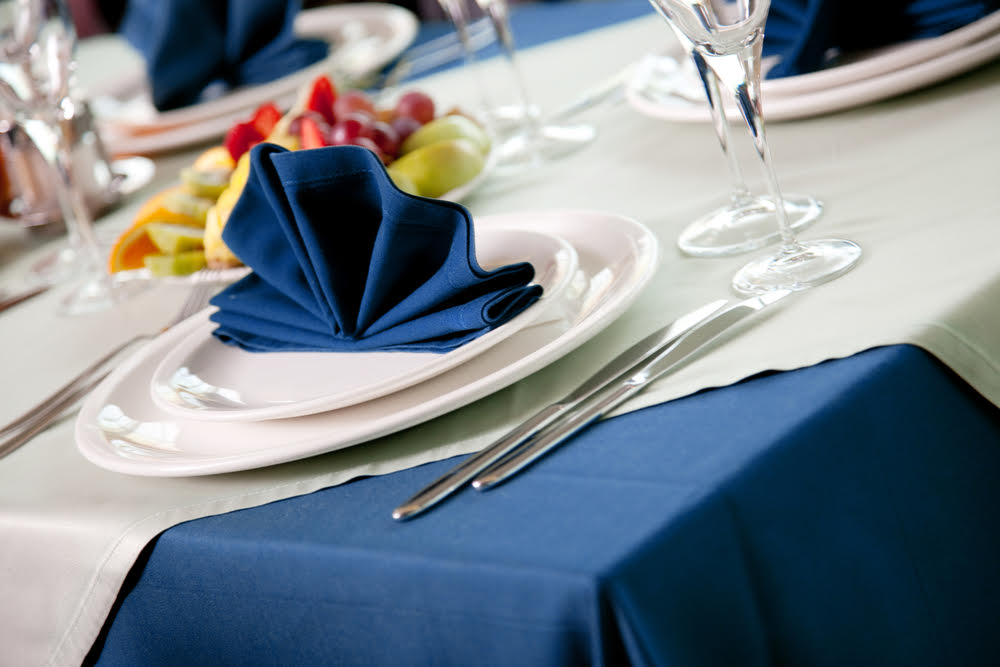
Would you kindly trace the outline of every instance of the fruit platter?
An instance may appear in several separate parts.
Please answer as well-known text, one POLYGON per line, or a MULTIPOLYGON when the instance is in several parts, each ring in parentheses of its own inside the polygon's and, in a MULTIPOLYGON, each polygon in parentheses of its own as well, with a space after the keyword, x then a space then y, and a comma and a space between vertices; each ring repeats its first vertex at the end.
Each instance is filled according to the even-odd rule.
POLYGON ((205 269, 235 269, 243 264, 225 245, 221 234, 250 174, 249 150, 259 143, 270 142, 291 150, 307 150, 340 145, 354 145, 368 148, 379 157, 397 188, 417 196, 458 200, 485 176, 490 164, 491 137, 477 121, 455 108, 441 113, 432 98, 420 90, 405 91, 391 107, 379 108, 366 93, 354 89, 339 93, 329 77, 322 75, 313 80, 296 105, 285 113, 273 103, 262 104, 245 120, 233 124, 221 145, 207 149, 180 173, 179 182, 153 196, 140 207, 128 228, 118 237, 109 254, 107 270, 122 277, 139 273, 156 277, 183 276, 205 269))

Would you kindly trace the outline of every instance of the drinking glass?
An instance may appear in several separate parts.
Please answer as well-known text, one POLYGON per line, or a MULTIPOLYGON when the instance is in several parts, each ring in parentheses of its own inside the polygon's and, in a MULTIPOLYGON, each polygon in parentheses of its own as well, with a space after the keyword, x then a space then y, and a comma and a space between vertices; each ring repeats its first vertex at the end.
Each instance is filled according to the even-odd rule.
MULTIPOLYGON (((677 240, 678 247, 686 254, 699 257, 716 257, 739 254, 761 248, 780 239, 774 200, 767 195, 755 195, 749 190, 735 153, 730 149, 731 137, 717 76, 691 41, 675 29, 675 34, 694 66, 705 90, 714 130, 725 158, 733 187, 727 204, 709 212, 686 227, 677 240)), ((812 196, 783 193, 784 212, 791 229, 796 232, 808 227, 822 215, 822 203, 812 196)))
MULTIPOLYGON (((573 152, 590 143, 597 136, 594 127, 586 124, 558 125, 544 120, 539 108, 531 101, 517 57, 513 34, 510 27, 508 4, 506 0, 474 0, 475 4, 487 16, 495 31, 517 94, 517 106, 514 110, 492 107, 486 94, 486 116, 491 130, 499 136, 498 167, 538 166, 573 152)), ((467 62, 471 62, 471 53, 467 38, 468 14, 466 0, 437 0, 455 27, 467 55, 467 62)))
POLYGON ((744 294, 759 294, 778 289, 802 290, 823 283, 847 272, 857 264, 861 255, 861 248, 851 241, 836 239, 797 241, 791 228, 773 166, 762 115, 760 95, 762 41, 770 0, 649 0, 672 27, 686 37, 723 86, 733 94, 737 107, 744 119, 765 173, 769 196, 772 201, 781 242, 778 252, 752 261, 739 270, 732 280, 733 289, 744 294))
POLYGON ((83 192, 77 185, 72 162, 72 124, 81 109, 70 93, 75 66, 73 58, 76 37, 68 9, 61 0, 0 0, 0 103, 10 111, 33 140, 53 172, 53 186, 67 229, 68 253, 63 251, 64 264, 72 264, 82 281, 62 302, 61 312, 73 315, 103 310, 112 306, 121 294, 102 267, 102 258, 92 225, 91 215, 83 192))

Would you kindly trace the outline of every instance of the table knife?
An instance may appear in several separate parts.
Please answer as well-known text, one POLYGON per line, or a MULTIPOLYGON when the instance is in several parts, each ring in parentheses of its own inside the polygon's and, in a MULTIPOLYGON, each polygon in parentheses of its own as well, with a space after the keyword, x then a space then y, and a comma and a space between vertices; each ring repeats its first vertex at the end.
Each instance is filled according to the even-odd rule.
POLYGON ((628 370, 587 398, 586 403, 558 423, 554 424, 507 457, 492 464, 473 480, 472 486, 482 492, 506 480, 643 389, 652 381, 675 369, 694 354, 743 319, 790 294, 790 290, 781 290, 745 300, 717 312, 678 338, 664 343, 650 356, 634 365, 628 370))
POLYGON ((433 506, 473 479, 481 472, 560 417, 586 401, 606 384, 645 359, 657 353, 664 345, 668 345, 727 304, 726 300, 718 300, 701 307, 679 318, 669 325, 651 334, 619 355, 564 398, 544 408, 526 421, 481 451, 433 482, 394 510, 392 515, 395 520, 409 519, 433 506))

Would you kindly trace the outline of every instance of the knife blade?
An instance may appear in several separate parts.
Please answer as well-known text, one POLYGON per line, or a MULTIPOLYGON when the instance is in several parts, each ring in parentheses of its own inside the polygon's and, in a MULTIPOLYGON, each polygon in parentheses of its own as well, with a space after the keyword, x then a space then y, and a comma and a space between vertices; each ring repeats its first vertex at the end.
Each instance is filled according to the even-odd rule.
POLYGON ((19 292, 11 294, 6 292, 0 291, 0 312, 5 310, 43 293, 48 290, 51 286, 50 284, 44 284, 29 288, 19 292))
POLYGON ((445 474, 420 491, 393 511, 392 517, 397 520, 407 520, 428 509, 456 491, 493 463, 499 460, 542 429, 586 401, 619 375, 657 352, 662 346, 675 340, 723 307, 728 301, 717 300, 680 317, 669 325, 649 335, 620 354, 562 399, 547 406, 499 439, 445 474))
POLYGON ((508 479, 551 450, 594 422, 629 398, 641 391, 651 382, 675 369, 694 354, 740 321, 790 294, 791 290, 782 290, 750 298, 717 312, 678 338, 661 345, 653 355, 639 362, 588 398, 585 405, 575 411, 565 420, 553 425, 507 457, 492 464, 472 481, 472 486, 479 491, 485 491, 508 479))

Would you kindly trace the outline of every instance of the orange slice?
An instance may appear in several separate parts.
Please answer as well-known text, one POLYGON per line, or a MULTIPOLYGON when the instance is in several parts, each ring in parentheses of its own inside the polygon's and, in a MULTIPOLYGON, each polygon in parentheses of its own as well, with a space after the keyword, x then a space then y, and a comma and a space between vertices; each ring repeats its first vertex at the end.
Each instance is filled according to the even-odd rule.
POLYGON ((120 271, 139 269, 144 267, 144 259, 147 255, 158 254, 159 250, 149 237, 145 224, 131 226, 118 238, 111 250, 109 257, 108 268, 109 272, 114 273, 120 271))
POLYGON ((178 195, 190 197, 182 184, 167 189, 155 195, 142 205, 136 215, 131 226, 123 232, 112 247, 108 261, 108 269, 111 273, 143 268, 145 256, 161 252, 148 236, 146 226, 150 223, 173 223, 199 228, 203 228, 203 222, 190 211, 180 211, 169 206, 171 199, 177 199, 178 195))

